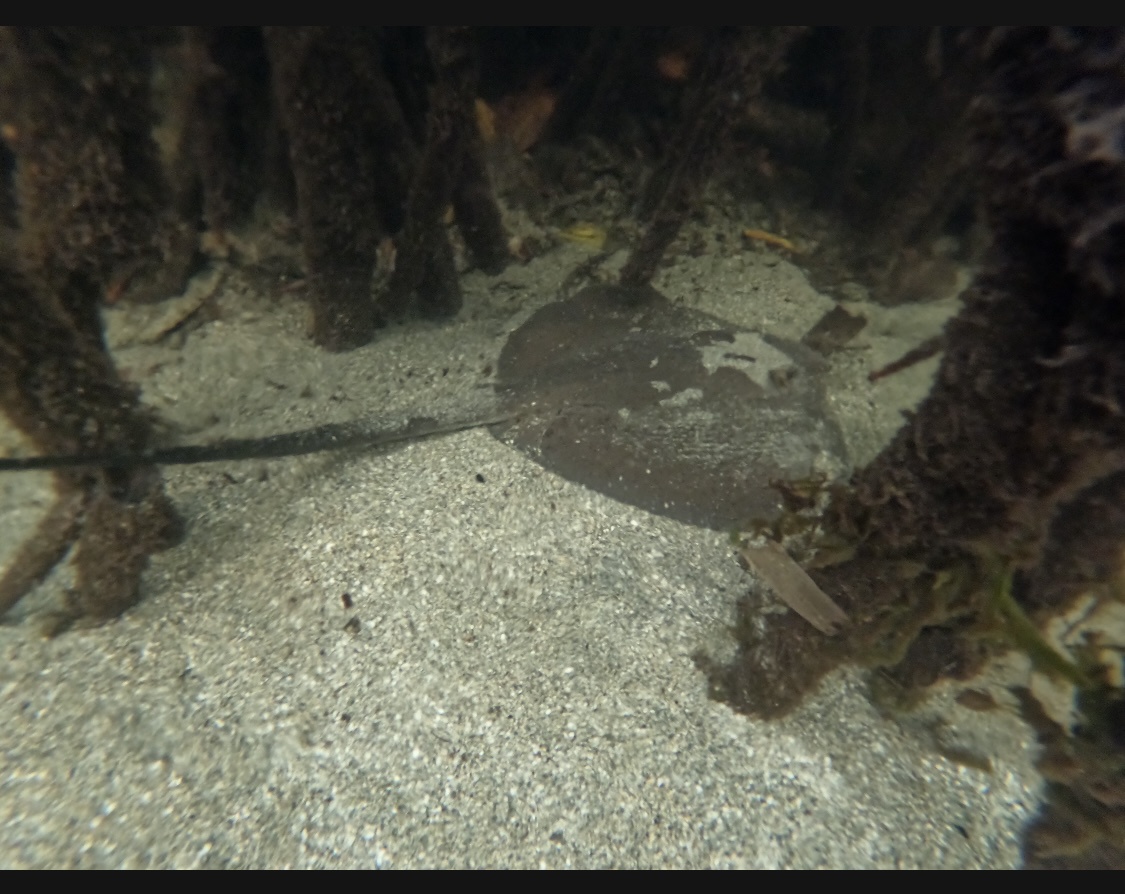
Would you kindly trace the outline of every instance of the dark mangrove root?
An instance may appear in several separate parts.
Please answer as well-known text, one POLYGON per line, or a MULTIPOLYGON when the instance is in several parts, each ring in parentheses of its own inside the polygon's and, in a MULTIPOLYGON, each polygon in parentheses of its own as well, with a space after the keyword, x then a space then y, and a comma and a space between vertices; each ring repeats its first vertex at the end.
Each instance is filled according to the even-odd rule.
POLYGON ((150 420, 141 412, 135 390, 120 380, 108 354, 74 325, 63 304, 36 294, 25 277, 0 262, 0 405, 11 422, 28 436, 40 451, 50 453, 101 450, 109 448, 137 450, 147 446, 152 430, 150 420))
MULTIPOLYGON (((79 330, 62 303, 35 292, 27 278, 5 263, 0 263, 0 409, 43 453, 124 451, 135 452, 148 446, 153 430, 149 419, 140 408, 136 392, 121 381, 100 341, 79 330)), ((178 536, 179 520, 163 493, 159 474, 153 468, 68 469, 55 474, 58 501, 0 580, 0 611, 12 607, 53 568, 76 539, 78 580, 72 609, 97 620, 114 616, 137 599, 140 574, 152 552, 170 546, 178 536)))
POLYGON ((194 229, 168 209, 168 193, 152 132, 150 43, 161 35, 139 28, 4 28, 0 33, 0 134, 15 156, 15 195, 19 210, 18 254, 36 289, 56 297, 81 333, 100 342, 99 305, 105 296, 150 300, 181 292, 197 247, 194 229))
POLYGON ((923 249, 942 231, 955 209, 969 196, 974 182, 968 106, 980 81, 979 58, 957 46, 936 81, 928 85, 922 102, 924 110, 889 182, 868 212, 862 264, 876 300, 889 304, 899 303, 903 277, 916 261, 910 249, 923 249))
POLYGON ((58 495, 54 504, 13 556, 6 571, 0 578, 0 617, 38 586, 65 557, 79 536, 85 503, 84 494, 78 491, 58 495))
POLYGON ((118 616, 138 601, 140 580, 152 554, 178 544, 182 536, 182 523, 163 491, 158 471, 150 466, 101 476, 91 491, 74 557, 76 585, 70 596, 70 610, 75 616, 96 621, 108 620, 118 616))
POLYGON ((453 191, 453 205, 458 227, 477 266, 486 273, 495 275, 503 271, 511 259, 507 237, 486 167, 483 144, 474 124, 465 131, 465 157, 462 169, 453 191))
POLYGON ((182 536, 182 522, 163 492, 158 472, 150 467, 130 471, 131 482, 122 490, 120 470, 115 476, 102 475, 87 482, 83 488, 64 490, 31 536, 17 552, 0 581, 0 617, 32 591, 74 547, 75 586, 69 590, 63 612, 66 619, 99 622, 113 619, 139 601, 141 576, 151 555, 177 544, 182 536))
POLYGON ((832 126, 832 132, 826 150, 826 159, 820 178, 816 204, 832 210, 838 207, 853 174, 858 151, 862 119, 869 87, 871 63, 871 26, 851 26, 843 28, 843 82, 832 126))
POLYGON ((450 93, 450 112, 454 129, 455 151, 462 156, 460 168, 453 181, 452 202, 458 227, 477 267, 491 275, 501 273, 511 259, 506 234, 486 166, 484 146, 475 117, 475 103, 479 73, 479 62, 470 31, 453 31, 432 51, 440 80, 438 90, 448 89, 450 93))
POLYGON ((1019 29, 982 36, 975 47, 988 71, 974 122, 982 156, 987 210, 995 238, 983 273, 966 295, 964 309, 947 327, 945 352, 933 390, 888 447, 836 499, 827 520, 832 538, 855 544, 852 559, 810 573, 853 620, 852 629, 826 647, 787 616, 744 617, 740 658, 729 668, 710 668, 713 685, 743 711, 772 715, 788 710, 840 659, 878 666, 904 692, 975 672, 989 655, 1013 643, 995 628, 997 588, 1012 574, 1011 596, 1024 612, 1043 621, 1082 593, 1121 576, 1125 515, 1104 503, 1105 495, 1120 492, 1125 466, 1125 182, 1125 35, 1119 29, 1078 34, 1062 29, 1019 29), (1079 532, 1072 524, 1099 526, 1079 532))
POLYGON ((478 264, 488 272, 498 272, 507 262, 507 243, 485 171, 474 111, 477 68, 471 30, 461 27, 429 28, 426 41, 436 77, 428 109, 426 143, 418 171, 410 190, 404 227, 396 242, 397 254, 394 274, 380 300, 380 310, 392 319, 403 316, 415 298, 422 314, 432 317, 448 317, 460 310, 462 298, 451 248, 443 218, 451 201, 467 243, 478 264))
MULTIPOLYGON (((0 258, 0 408, 42 453, 144 449, 151 437, 151 422, 140 408, 136 392, 119 378, 104 344, 99 308, 105 297, 155 298, 180 291, 195 249, 195 232, 169 209, 169 194, 151 132, 149 44, 159 36, 142 29, 80 29, 6 28, 0 34, 0 133, 14 155, 19 236, 0 258)), ((115 469, 103 471, 69 470, 55 474, 58 501, 0 582, 0 609, 9 609, 59 561, 73 541, 78 540, 79 571, 74 610, 97 619, 113 616, 136 599, 140 572, 152 551, 169 544, 179 522, 163 495, 159 476, 151 470, 115 469)))
POLYGON ((266 185, 266 163, 270 144, 278 139, 276 122, 271 112, 269 66, 261 30, 255 27, 192 27, 184 29, 182 52, 183 95, 175 97, 182 103, 183 128, 171 178, 175 184, 175 201, 186 217, 200 217, 215 239, 221 239, 228 230, 246 220, 266 185))
POLYGON ((297 195, 299 224, 309 281, 313 339, 328 350, 346 350, 369 342, 376 322, 370 287, 380 241, 397 228, 415 151, 402 112, 382 70, 378 32, 372 29, 335 27, 269 27, 264 31, 279 114, 286 132, 297 195))
POLYGON ((698 200, 726 136, 740 109, 760 92, 767 78, 779 68, 799 28, 746 29, 724 31, 718 40, 716 51, 706 59, 694 89, 686 97, 683 120, 676 134, 669 143, 663 160, 650 179, 640 203, 641 215, 649 219, 648 227, 628 259, 620 274, 620 285, 630 289, 640 289, 649 284, 664 254, 698 200))
POLYGON ((602 26, 591 29, 587 45, 570 74, 560 94, 555 111, 547 125, 544 135, 544 141, 560 143, 568 141, 576 135, 588 110, 597 106, 595 98, 602 85, 612 82, 610 75, 614 59, 623 55, 618 49, 622 44, 621 28, 602 26))
POLYGON ((453 195, 453 184, 457 182, 466 160, 466 144, 476 126, 472 104, 476 78, 476 69, 470 31, 466 28, 430 28, 425 36, 436 78, 430 99, 430 109, 426 119, 426 141, 420 165, 406 203, 406 222, 396 242, 395 272, 379 302, 380 311, 390 318, 402 317, 415 297, 424 316, 451 317, 461 308, 461 289, 453 259, 453 251, 442 219, 453 195))
POLYGON ((1125 473, 1118 473, 1099 480, 1073 500, 1061 507, 1053 519, 1040 562, 1016 580, 1017 596, 1033 618, 1044 620, 1069 610, 1075 597, 1097 586, 1110 590, 1101 595, 1125 600, 1125 570, 1122 566, 1120 532, 1125 530, 1125 473))

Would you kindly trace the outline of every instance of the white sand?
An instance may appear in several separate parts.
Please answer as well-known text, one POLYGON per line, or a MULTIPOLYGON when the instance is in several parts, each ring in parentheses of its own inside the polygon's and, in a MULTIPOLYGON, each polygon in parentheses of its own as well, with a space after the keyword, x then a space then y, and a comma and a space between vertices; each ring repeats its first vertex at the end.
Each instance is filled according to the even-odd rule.
MULTIPOLYGON (((168 470, 168 490, 190 525, 185 544, 156 558, 145 579, 143 603, 115 623, 43 640, 36 620, 68 581, 64 568, 0 626, 0 865, 7 867, 215 866, 440 867, 1007 867, 1017 865, 1020 830, 1039 804, 1029 733, 1009 711, 975 714, 952 703, 952 687, 905 721, 883 719, 867 702, 859 674, 840 671, 795 715, 775 724, 752 721, 709 699, 693 651, 727 652, 735 600, 753 582, 736 566, 724 536, 647 514, 560 479, 480 430, 393 450, 168 470), (991 758, 992 774, 953 764, 932 745, 937 723, 942 739, 991 758)), ((495 278, 469 275, 466 311, 448 325, 416 324, 385 331, 365 349, 337 357, 315 350, 302 336, 300 301, 242 292, 240 275, 228 276, 219 304, 225 317, 159 346, 119 346, 118 357, 184 441, 259 434, 366 416, 457 415, 491 403, 483 368, 494 363, 506 334, 555 292, 583 255, 569 246, 495 278)), ((834 360, 829 394, 856 460, 869 459, 898 424, 898 411, 924 393, 934 361, 870 386, 864 376, 934 333, 950 310, 949 303, 894 311, 870 309, 872 324, 834 360)), ((668 294, 743 324, 796 339, 832 304, 810 290, 799 271, 764 250, 688 260, 662 273, 657 283, 668 294)), ((0 478, 0 562, 31 529, 47 498, 36 475, 0 478)), ((111 327, 118 345, 145 323, 118 311, 111 327)))

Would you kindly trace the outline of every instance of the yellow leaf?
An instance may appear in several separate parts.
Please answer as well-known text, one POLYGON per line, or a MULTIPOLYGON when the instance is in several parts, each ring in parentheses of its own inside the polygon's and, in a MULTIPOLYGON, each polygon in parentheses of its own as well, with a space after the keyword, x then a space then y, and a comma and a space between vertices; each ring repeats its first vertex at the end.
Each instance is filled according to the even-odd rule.
POLYGON ((496 114, 485 100, 478 97, 475 101, 475 110, 477 126, 483 142, 490 144, 496 140, 496 114))
POLYGON ((603 249, 607 236, 606 230, 591 223, 578 223, 560 231, 560 235, 564 240, 584 245, 596 251, 603 249))

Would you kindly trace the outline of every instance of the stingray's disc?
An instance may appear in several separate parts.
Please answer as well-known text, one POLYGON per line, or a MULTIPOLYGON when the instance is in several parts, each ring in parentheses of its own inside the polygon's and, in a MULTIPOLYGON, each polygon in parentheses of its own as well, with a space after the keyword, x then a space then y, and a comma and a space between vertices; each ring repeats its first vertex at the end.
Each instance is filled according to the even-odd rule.
POLYGON ((722 529, 755 518, 773 518, 782 510, 779 495, 769 482, 843 473, 845 452, 840 432, 824 410, 821 382, 824 362, 805 346, 738 328, 715 317, 672 304, 653 292, 641 306, 630 306, 627 293, 613 286, 594 286, 569 299, 543 307, 511 335, 500 357, 497 388, 508 405, 522 413, 520 423, 501 434, 538 462, 566 478, 633 505, 693 524, 722 529))

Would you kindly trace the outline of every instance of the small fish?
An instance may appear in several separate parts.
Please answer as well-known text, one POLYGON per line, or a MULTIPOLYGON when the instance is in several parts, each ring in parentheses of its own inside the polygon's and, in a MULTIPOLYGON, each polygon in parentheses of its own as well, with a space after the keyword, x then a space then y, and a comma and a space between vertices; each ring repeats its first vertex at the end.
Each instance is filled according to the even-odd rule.
POLYGON ((766 541, 764 546, 741 545, 738 550, 748 566, 754 570, 789 607, 819 631, 830 636, 834 635, 848 623, 848 617, 840 607, 827 595, 819 587, 797 562, 792 559, 781 545, 773 541, 766 541))

